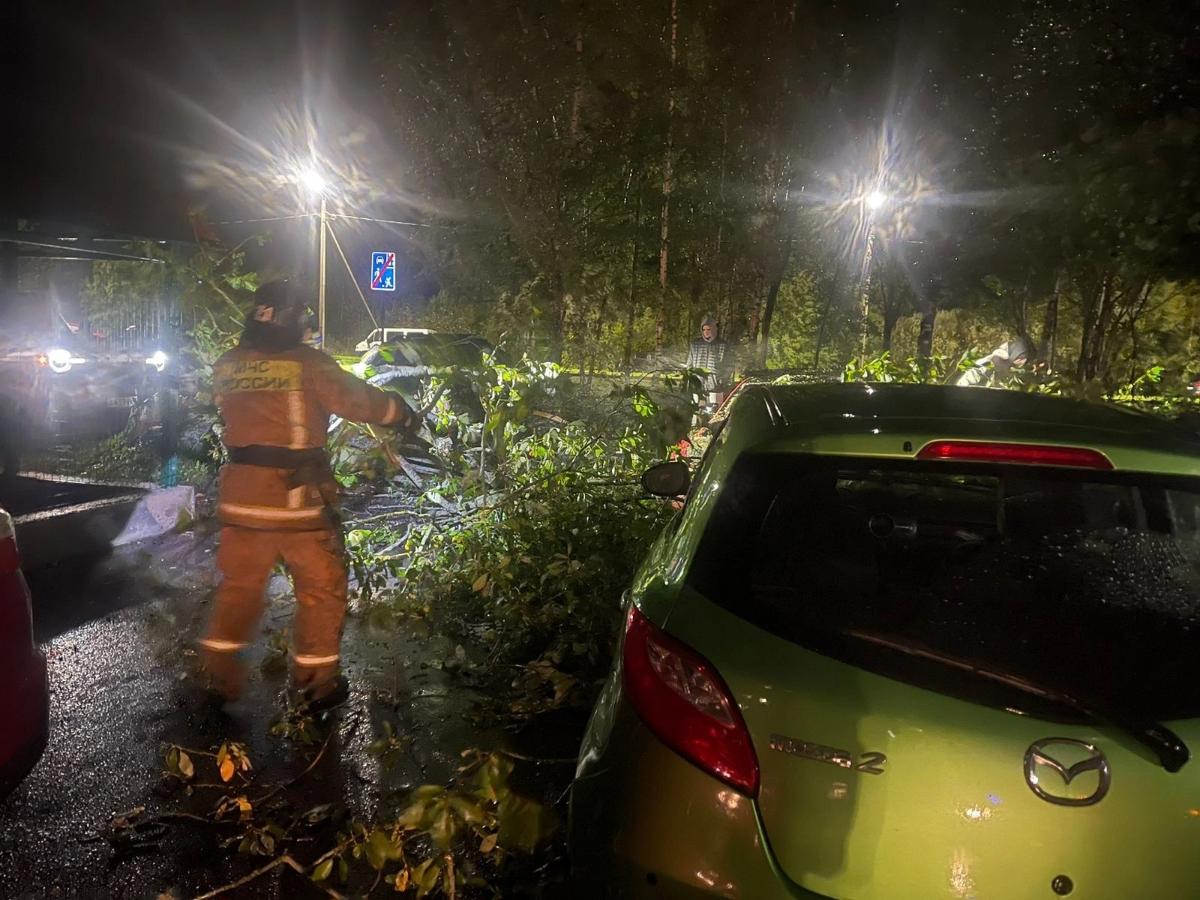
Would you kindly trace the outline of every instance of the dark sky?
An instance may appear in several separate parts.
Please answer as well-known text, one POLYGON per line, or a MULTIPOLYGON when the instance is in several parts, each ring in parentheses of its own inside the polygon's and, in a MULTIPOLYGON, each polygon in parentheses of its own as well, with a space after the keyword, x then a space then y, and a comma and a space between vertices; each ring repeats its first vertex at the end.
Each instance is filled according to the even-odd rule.
POLYGON ((7 73, 2 112, 7 163, 0 167, 0 216, 52 220, 157 237, 188 237, 186 207, 196 197, 209 200, 212 218, 256 212, 252 198, 234 198, 196 183, 197 165, 246 160, 248 144, 277 147, 283 123, 309 108, 336 134, 359 128, 359 152, 378 166, 388 166, 386 106, 378 95, 371 59, 371 31, 379 0, 90 0, 7 0, 7 73))

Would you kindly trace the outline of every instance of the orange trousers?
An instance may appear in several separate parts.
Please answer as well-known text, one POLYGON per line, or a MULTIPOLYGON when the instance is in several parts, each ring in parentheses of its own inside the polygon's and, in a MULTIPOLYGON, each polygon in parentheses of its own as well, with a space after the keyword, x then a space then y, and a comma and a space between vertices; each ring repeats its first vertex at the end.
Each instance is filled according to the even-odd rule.
POLYGON ((222 529, 216 561, 222 578, 216 596, 215 607, 200 645, 205 665, 220 691, 230 697, 238 696, 246 677, 242 651, 254 641, 266 603, 265 587, 277 562, 282 561, 291 575, 297 605, 294 617, 291 664, 293 683, 299 689, 313 688, 333 680, 339 671, 339 647, 347 600, 347 572, 343 540, 340 531, 330 530, 281 532, 225 525, 222 529))

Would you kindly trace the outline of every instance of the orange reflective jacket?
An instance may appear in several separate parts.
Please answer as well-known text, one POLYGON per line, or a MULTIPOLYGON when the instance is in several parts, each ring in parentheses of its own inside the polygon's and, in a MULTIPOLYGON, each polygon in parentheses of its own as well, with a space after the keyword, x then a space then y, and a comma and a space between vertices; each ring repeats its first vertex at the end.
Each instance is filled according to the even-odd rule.
MULTIPOLYGON (((324 448, 331 414, 367 424, 390 425, 404 421, 410 413, 401 397, 372 386, 343 370, 333 358, 304 345, 281 352, 239 347, 223 355, 214 366, 214 396, 225 425, 223 440, 227 448, 268 447, 298 451, 324 448)), ((326 463, 315 468, 317 472, 297 484, 295 469, 229 463, 221 470, 218 515, 222 523, 253 528, 296 531, 326 528, 332 524, 325 508, 336 499, 337 486, 326 463)))

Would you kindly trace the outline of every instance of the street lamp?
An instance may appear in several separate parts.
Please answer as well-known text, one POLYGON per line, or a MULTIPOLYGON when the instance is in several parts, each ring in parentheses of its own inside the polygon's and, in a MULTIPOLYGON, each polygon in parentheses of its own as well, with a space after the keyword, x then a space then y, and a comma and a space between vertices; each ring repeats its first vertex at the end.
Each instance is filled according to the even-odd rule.
POLYGON ((861 203, 865 211, 866 229, 866 242, 860 276, 860 334, 861 346, 860 351, 862 362, 866 361, 869 325, 869 297, 873 251, 876 235, 876 214, 888 204, 890 197, 877 189, 861 197, 861 203))
POLYGON ((328 185, 326 180, 319 170, 314 167, 310 166, 302 169, 298 177, 301 184, 310 195, 317 196, 323 195, 328 185))
POLYGON ((309 196, 320 198, 319 228, 318 316, 322 350, 326 348, 326 254, 327 202, 329 182, 314 164, 301 168, 296 178, 309 196))

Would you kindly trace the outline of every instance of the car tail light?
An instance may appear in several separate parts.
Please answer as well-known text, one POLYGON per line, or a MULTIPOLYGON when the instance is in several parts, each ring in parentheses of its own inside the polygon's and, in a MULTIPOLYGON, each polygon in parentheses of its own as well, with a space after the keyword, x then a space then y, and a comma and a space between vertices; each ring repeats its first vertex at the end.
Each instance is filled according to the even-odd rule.
POLYGON ((756 796, 759 788, 759 767, 749 734, 739 709, 728 688, 711 663, 689 647, 656 627, 635 607, 631 607, 627 619, 623 655, 623 674, 625 688, 637 713, 650 730, 666 745, 705 771, 749 796, 756 796))
POLYGON ((19 570, 20 562, 15 539, 15 530, 11 516, 6 511, 0 510, 0 575, 7 575, 19 570))
POLYGON ((969 441, 940 440, 926 444, 916 455, 918 460, 936 460, 995 463, 1007 463, 1110 470, 1114 467, 1110 460, 1101 452, 1087 448, 1026 444, 969 441))

